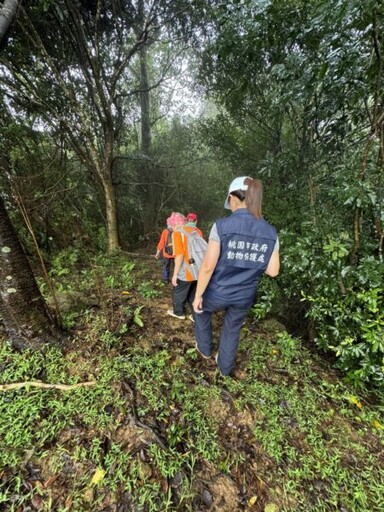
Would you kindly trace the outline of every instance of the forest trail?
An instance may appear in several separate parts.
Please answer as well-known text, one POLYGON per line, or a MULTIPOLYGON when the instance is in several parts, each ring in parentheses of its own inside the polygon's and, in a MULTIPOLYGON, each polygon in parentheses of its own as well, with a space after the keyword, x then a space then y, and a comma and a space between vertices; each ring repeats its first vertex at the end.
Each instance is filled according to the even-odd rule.
MULTIPOLYGON (((193 324, 189 319, 179 320, 165 314, 171 306, 171 288, 160 281, 160 263, 153 258, 131 258, 135 266, 124 255, 112 266, 106 266, 103 286, 101 268, 97 268, 96 288, 84 298, 87 306, 76 315, 70 338, 63 354, 54 351, 45 355, 40 368, 36 361, 27 362, 8 352, 2 355, 0 363, 5 371, 3 384, 20 379, 69 384, 96 380, 96 386, 69 392, 54 390, 19 390, 0 395, 0 411, 8 425, 15 410, 35 399, 33 420, 23 413, 30 437, 20 442, 7 433, 14 450, 5 443, 3 458, 7 463, 0 472, 3 503, 14 506, 5 510, 136 512, 153 511, 235 512, 248 510, 257 512, 304 511, 379 511, 383 509, 383 474, 377 468, 384 467, 383 431, 380 410, 370 397, 357 396, 328 364, 290 336, 278 321, 269 319, 259 323, 248 317, 242 330, 236 369, 232 378, 221 378, 213 360, 204 360, 195 349, 193 324), (27 367, 24 375, 19 365, 27 367)), ((216 343, 220 323, 220 313, 213 319, 216 343)))

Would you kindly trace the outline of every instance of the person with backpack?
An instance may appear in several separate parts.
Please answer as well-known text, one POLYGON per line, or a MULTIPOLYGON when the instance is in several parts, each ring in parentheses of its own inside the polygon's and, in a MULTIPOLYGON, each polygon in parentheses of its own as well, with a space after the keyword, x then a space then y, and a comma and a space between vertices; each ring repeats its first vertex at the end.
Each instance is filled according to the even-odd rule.
POLYGON ((171 225, 169 223, 169 217, 167 220, 167 228, 162 231, 159 241, 157 245, 157 251, 155 255, 156 259, 159 259, 162 255, 162 280, 169 284, 173 271, 174 257, 173 252, 172 229, 171 225))
POLYGON ((201 235, 201 231, 195 227, 187 225, 187 220, 185 216, 179 213, 173 213, 170 218, 173 231, 173 243, 175 262, 172 280, 172 297, 173 309, 167 310, 167 314, 181 320, 185 319, 185 307, 188 301, 192 314, 188 316, 190 320, 194 321, 194 312, 192 306, 196 285, 198 272, 206 250, 207 244, 201 235))
POLYGON ((211 319, 214 311, 225 310, 218 351, 215 358, 218 368, 222 375, 229 375, 234 369, 242 324, 249 310, 253 305, 260 277, 265 273, 272 277, 277 276, 280 268, 279 241, 275 228, 262 218, 262 204, 263 186, 260 180, 247 177, 237 177, 230 185, 224 207, 233 213, 228 217, 217 220, 212 227, 209 237, 208 248, 200 269, 193 305, 195 313, 195 326, 196 348, 203 357, 209 359, 212 355, 212 334, 211 319))

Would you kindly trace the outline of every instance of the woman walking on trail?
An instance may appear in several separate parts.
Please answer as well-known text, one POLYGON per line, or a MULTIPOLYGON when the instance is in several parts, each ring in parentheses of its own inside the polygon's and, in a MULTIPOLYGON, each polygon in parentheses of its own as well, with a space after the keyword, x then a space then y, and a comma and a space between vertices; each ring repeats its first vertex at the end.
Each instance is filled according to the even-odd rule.
POLYGON ((208 248, 200 270, 194 300, 196 348, 204 358, 210 358, 212 351, 212 330, 211 323, 212 313, 219 310, 225 310, 225 312, 216 362, 222 375, 229 375, 234 368, 242 324, 254 301, 260 276, 264 273, 272 277, 277 276, 280 268, 279 243, 275 228, 262 218, 262 197, 263 189, 261 181, 247 177, 237 177, 230 185, 224 207, 232 211, 232 215, 215 221, 209 236, 208 248))

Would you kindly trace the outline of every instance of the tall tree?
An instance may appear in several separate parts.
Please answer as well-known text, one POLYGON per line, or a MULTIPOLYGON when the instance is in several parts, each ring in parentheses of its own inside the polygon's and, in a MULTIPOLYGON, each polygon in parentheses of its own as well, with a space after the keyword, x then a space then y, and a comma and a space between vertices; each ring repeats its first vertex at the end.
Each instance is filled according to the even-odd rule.
POLYGON ((135 37, 132 30, 137 14, 134 2, 111 0, 107 2, 79 2, 72 0, 62 0, 58 2, 31 2, 21 8, 12 39, 1 56, 1 81, 13 107, 33 110, 58 135, 63 135, 103 191, 105 202, 105 211, 109 250, 116 250, 119 246, 115 191, 112 176, 112 169, 116 148, 116 144, 123 121, 122 102, 122 93, 129 88, 130 77, 127 71, 132 60, 156 28, 156 13, 161 6, 155 0, 151 14, 145 21, 139 37, 135 37), (22 53, 22 39, 28 42, 28 54, 22 53), (60 32, 60 38, 55 37, 60 32))
MULTIPOLYGON (((284 206, 287 211, 294 200, 298 230, 303 220, 309 222, 323 221, 326 229, 330 228, 329 217, 337 217, 340 222, 331 224, 339 231, 341 226, 349 231, 354 240, 351 259, 355 264, 365 231, 368 239, 375 232, 374 225, 379 225, 377 212, 381 210, 380 199, 382 164, 383 95, 383 12, 381 0, 372 0, 362 3, 357 0, 339 2, 334 5, 328 0, 277 0, 261 3, 254 0, 220 2, 212 44, 206 47, 203 74, 209 89, 226 109, 236 126, 242 133, 252 125, 267 142, 267 154, 256 164, 259 171, 277 192, 282 182, 286 188, 279 204, 289 199, 284 206), (363 230, 363 222, 371 218, 369 230, 363 230), (334 201, 337 188, 339 197, 334 201)), ((381 224, 379 233, 381 251, 383 229, 381 224)), ((250 145, 248 153, 249 161, 252 156, 250 145)))
POLYGON ((150 152, 150 131, 148 122, 147 81, 145 77, 145 60, 148 45, 165 35, 164 27, 179 24, 181 18, 187 26, 193 7, 188 0, 110 0, 106 1, 46 0, 32 0, 22 7, 7 46, 0 59, 0 83, 8 96, 8 102, 15 110, 22 109, 33 112, 58 136, 63 135, 103 192, 109 251, 119 248, 116 196, 113 178, 113 164, 118 152, 118 144, 121 140, 122 128, 129 119, 135 98, 141 94, 143 110, 143 150, 150 152), (132 69, 139 58, 142 62, 142 88, 137 90, 132 69))
MULTIPOLYGON (((54 318, 52 318, 36 283, 32 270, 8 215, 3 199, 0 194, 0 318, 5 327, 7 336, 14 347, 19 349, 32 348, 40 348, 46 343, 59 342, 62 338, 62 334, 54 318)), ((2 39, 15 14, 19 2, 6 0, 0 12, 0 40, 2 39)))
POLYGON ((28 348, 40 348, 46 343, 60 342, 62 334, 48 310, 38 288, 29 263, 10 220, 1 195, 0 197, 0 315, 5 326, 7 336, 15 348, 23 349, 28 348))
MULTIPOLYGON (((151 119, 150 88, 148 54, 152 40, 140 48, 139 55, 139 78, 140 100, 141 126, 141 151, 142 157, 139 169, 139 180, 143 183, 142 187, 145 207, 143 209, 143 233, 147 234, 153 230, 153 226, 156 197, 154 181, 159 181, 154 179, 153 173, 154 169, 154 164, 151 158, 152 154, 152 130, 151 119)), ((144 0, 138 0, 138 18, 136 28, 136 36, 140 38, 144 28, 147 15, 146 8, 144 0)))

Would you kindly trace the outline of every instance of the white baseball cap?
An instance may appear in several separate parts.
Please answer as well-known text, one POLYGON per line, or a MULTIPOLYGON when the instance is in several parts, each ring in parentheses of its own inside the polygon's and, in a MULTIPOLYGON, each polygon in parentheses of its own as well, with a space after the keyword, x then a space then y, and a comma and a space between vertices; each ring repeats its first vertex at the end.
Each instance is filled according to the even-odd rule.
POLYGON ((248 179, 253 179, 246 176, 241 176, 243 177, 238 177, 233 180, 230 185, 229 188, 226 201, 225 200, 224 207, 226 209, 230 209, 229 200, 229 195, 233 192, 239 190, 245 191, 248 189, 248 185, 244 184, 245 179, 250 178, 248 179))

